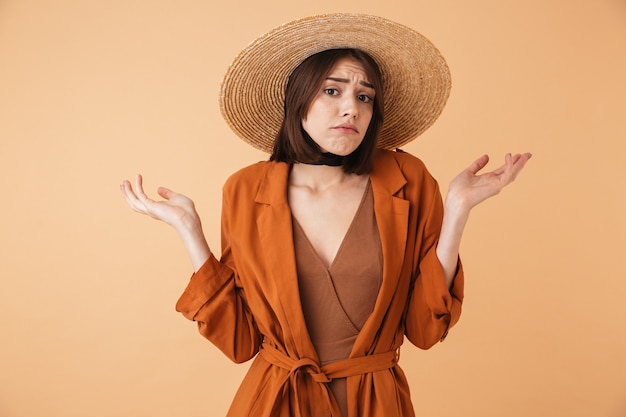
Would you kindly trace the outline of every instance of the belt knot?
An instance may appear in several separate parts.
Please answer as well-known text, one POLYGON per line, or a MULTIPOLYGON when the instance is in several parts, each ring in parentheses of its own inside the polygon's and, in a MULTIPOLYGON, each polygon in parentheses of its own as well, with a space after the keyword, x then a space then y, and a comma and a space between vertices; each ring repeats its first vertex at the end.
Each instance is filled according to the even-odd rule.
POLYGON ((311 359, 307 358, 303 358, 298 360, 294 361, 293 365, 289 372, 290 376, 301 369, 308 373, 315 382, 322 383, 329 383, 332 379, 327 376, 323 371, 320 366, 317 362, 311 359))

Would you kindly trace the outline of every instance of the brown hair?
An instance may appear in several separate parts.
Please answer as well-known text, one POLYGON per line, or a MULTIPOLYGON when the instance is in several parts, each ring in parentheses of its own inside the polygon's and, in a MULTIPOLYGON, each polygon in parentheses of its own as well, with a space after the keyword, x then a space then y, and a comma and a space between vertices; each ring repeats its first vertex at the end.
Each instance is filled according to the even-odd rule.
POLYGON ((319 160, 322 152, 314 141, 310 139, 302 127, 302 121, 306 116, 310 106, 319 91, 323 82, 327 77, 337 61, 345 57, 353 57, 362 64, 369 81, 374 86, 375 94, 372 117, 366 133, 362 142, 356 150, 346 157, 342 166, 344 171, 349 173, 362 174, 371 172, 374 151, 376 147, 377 139, 383 120, 383 106, 384 100, 381 74, 377 63, 366 53, 357 49, 330 49, 315 54, 308 57, 291 73, 285 90, 284 111, 284 118, 274 143, 273 152, 269 160, 290 163, 298 162, 309 163, 319 160))

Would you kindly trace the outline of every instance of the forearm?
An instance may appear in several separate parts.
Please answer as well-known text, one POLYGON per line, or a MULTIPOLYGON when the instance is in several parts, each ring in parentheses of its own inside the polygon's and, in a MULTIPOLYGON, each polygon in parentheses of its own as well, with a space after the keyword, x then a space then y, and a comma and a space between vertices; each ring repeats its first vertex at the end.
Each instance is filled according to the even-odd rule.
POLYGON ((457 271, 459 253, 462 235, 469 216, 470 210, 462 204, 447 197, 445 204, 441 231, 436 251, 437 256, 444 272, 447 286, 450 288, 457 271))

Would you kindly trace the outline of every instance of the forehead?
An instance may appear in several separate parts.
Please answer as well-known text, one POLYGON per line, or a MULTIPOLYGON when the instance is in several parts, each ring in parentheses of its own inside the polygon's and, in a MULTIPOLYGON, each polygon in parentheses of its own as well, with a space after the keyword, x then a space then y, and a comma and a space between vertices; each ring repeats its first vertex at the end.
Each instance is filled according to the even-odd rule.
POLYGON ((330 71, 331 75, 334 72, 344 72, 358 74, 366 77, 367 73, 364 66, 360 61, 353 57, 347 56, 338 59, 332 67, 330 71))
POLYGON ((350 57, 343 57, 335 63, 327 75, 326 80, 331 80, 337 82, 347 83, 352 82, 357 82, 361 85, 376 91, 376 87, 371 83, 367 73, 367 66, 357 59, 350 57))

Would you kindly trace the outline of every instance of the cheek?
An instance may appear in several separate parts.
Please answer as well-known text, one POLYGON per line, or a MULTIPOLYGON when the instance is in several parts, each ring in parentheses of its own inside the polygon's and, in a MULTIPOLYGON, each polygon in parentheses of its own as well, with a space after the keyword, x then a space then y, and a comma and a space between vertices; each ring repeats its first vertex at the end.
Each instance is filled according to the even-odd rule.
POLYGON ((328 105, 323 105, 319 104, 311 106, 304 121, 308 121, 310 123, 323 123, 331 117, 333 113, 333 107, 328 105))
POLYGON ((303 119, 303 123, 309 120, 314 120, 319 112, 318 107, 320 106, 317 106, 315 100, 314 102, 310 104, 308 109, 303 119))
POLYGON ((372 119, 373 115, 373 109, 372 107, 368 107, 367 109, 362 112, 362 119, 365 124, 368 125, 372 119))

